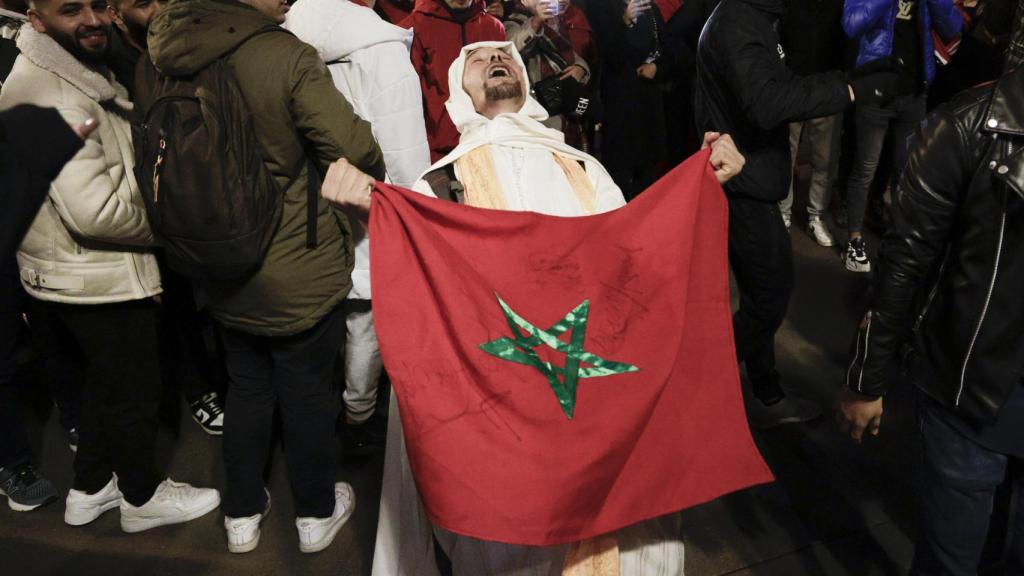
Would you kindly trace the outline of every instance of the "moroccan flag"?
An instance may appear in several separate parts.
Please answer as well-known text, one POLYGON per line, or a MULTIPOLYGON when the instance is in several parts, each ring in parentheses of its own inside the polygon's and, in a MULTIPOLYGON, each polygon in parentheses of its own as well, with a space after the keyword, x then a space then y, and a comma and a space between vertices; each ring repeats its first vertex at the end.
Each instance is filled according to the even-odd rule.
POLYGON ((381 184, 373 198, 370 226, 375 321, 383 359, 397 394, 411 466, 428 515, 435 524, 453 532, 486 540, 528 545, 551 545, 581 540, 681 509, 772 479, 752 441, 743 409, 731 324, 727 261, 727 203, 707 164, 707 153, 692 158, 620 210, 587 217, 570 218, 466 207, 381 184))

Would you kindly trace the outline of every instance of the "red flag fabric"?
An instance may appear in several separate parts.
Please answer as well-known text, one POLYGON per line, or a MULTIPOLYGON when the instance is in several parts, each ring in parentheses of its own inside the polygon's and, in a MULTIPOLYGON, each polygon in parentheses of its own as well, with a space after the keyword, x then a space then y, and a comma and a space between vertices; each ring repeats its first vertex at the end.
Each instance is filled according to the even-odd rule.
POLYGON ((373 196, 370 224, 374 317, 383 359, 398 399, 410 462, 426 510, 433 523, 452 532, 486 540, 525 545, 551 545, 581 540, 697 504, 772 479, 751 438, 742 403, 732 330, 728 290, 726 200, 707 163, 707 152, 687 161, 623 208, 603 214, 574 218, 472 208, 380 184, 373 196))

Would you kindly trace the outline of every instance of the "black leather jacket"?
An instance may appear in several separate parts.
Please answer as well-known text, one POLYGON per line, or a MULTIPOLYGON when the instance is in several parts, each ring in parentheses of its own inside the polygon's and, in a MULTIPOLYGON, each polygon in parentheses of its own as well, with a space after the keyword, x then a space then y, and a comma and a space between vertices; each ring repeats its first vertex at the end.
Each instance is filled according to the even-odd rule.
POLYGON ((883 244, 870 319, 859 330, 854 357, 847 372, 847 385, 855 391, 874 396, 886 393, 888 377, 905 342, 913 342, 912 378, 921 389, 960 415, 979 422, 993 422, 1014 387, 1020 385, 1024 360, 1024 67, 1002 77, 996 84, 969 90, 928 117, 913 148, 893 205, 893 225, 883 244))
POLYGON ((842 72, 831 72, 798 77, 787 67, 777 28, 781 17, 785 14, 785 0, 722 0, 705 25, 698 44, 695 113, 697 127, 701 132, 712 131, 730 134, 746 160, 744 170, 724 186, 727 194, 774 202, 784 199, 788 193, 792 173, 790 161, 789 122, 831 115, 842 111, 850 102, 847 83, 842 72))

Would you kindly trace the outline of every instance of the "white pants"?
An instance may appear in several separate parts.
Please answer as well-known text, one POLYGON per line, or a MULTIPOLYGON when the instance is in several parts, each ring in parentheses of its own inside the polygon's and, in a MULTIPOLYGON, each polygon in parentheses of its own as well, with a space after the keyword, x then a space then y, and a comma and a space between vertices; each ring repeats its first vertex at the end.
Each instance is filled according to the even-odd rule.
POLYGON ((368 420, 373 414, 376 406, 378 385, 382 372, 382 363, 369 302, 365 300, 348 300, 347 337, 344 353, 345 388, 343 396, 347 421, 352 424, 359 424, 368 420))
MULTIPOLYGON (((569 545, 545 547, 518 546, 480 540, 455 534, 432 526, 421 504, 408 461, 397 403, 392 393, 391 398, 379 520, 373 565, 372 576, 439 576, 434 555, 433 540, 435 536, 452 562, 454 576, 561 576, 569 545)), ((684 576, 684 547, 681 538, 680 514, 671 514, 625 528, 614 534, 619 547, 621 576, 684 576)))

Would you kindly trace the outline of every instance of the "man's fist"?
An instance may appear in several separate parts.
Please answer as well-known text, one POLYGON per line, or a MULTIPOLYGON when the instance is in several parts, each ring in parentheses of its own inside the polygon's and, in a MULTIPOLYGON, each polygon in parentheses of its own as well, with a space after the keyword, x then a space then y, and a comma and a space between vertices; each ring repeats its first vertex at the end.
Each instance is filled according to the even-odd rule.
POLYGON ((745 158, 738 150, 732 138, 727 134, 720 134, 716 132, 707 132, 704 136, 702 150, 710 147, 712 151, 709 162, 720 185, 723 185, 741 172, 745 164, 745 158))
POLYGON ((375 183, 374 178, 364 173, 350 163, 343 157, 331 164, 321 187, 321 196, 344 211, 364 220, 369 213, 371 202, 371 192, 375 183))
POLYGON ((861 443, 865 430, 875 436, 879 434, 883 409, 883 401, 881 397, 875 398, 861 395, 844 387, 840 390, 835 407, 835 419, 842 433, 847 434, 857 443, 861 443))

